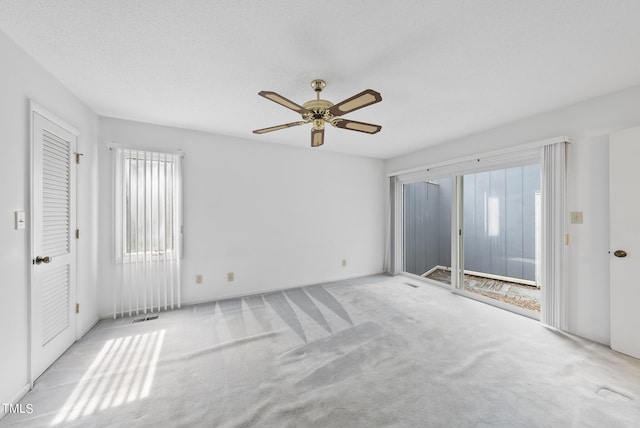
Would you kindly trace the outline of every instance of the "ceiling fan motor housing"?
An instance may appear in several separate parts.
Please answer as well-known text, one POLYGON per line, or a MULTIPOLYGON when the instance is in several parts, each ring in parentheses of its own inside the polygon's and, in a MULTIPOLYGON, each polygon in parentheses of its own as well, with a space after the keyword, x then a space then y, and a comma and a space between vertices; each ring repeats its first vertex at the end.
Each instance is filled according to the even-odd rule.
POLYGON ((304 120, 313 121, 313 127, 316 129, 324 129, 324 122, 330 122, 333 117, 329 112, 329 108, 333 106, 332 102, 326 100, 319 99, 315 100, 311 100, 303 104, 303 107, 311 112, 302 115, 304 120))

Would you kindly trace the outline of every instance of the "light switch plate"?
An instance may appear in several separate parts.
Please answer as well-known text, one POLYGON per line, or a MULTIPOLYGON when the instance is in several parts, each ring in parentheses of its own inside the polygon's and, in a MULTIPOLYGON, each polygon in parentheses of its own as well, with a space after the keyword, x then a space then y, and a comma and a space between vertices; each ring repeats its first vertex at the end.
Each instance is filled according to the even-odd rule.
POLYGON ((583 212, 581 211, 577 211, 575 212, 571 212, 571 224, 583 224, 583 212))
POLYGON ((24 211, 16 211, 15 214, 15 228, 16 230, 20 230, 25 229, 26 222, 25 218, 25 214, 24 211))

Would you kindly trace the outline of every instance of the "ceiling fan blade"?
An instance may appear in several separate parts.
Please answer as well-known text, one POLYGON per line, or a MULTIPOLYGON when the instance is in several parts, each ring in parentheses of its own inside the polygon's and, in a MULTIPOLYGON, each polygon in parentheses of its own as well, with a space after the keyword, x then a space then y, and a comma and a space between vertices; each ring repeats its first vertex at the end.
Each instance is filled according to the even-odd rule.
POLYGON ((318 147, 324 144, 324 129, 325 128, 321 129, 312 128, 311 133, 311 147, 318 147))
POLYGON ((339 128, 357 131, 366 133, 370 134, 374 134, 378 132, 382 129, 383 126, 366 123, 345 119, 340 119, 332 121, 333 125, 339 128))
POLYGON ((275 126, 256 130, 253 131, 254 134, 262 134, 291 127, 302 125, 306 123, 308 123, 304 121, 300 121, 296 122, 285 124, 275 126))
POLYGON ((333 106, 328 111, 334 116, 339 116, 356 110, 381 101, 382 99, 380 93, 370 89, 368 89, 333 106))
POLYGON ((283 106, 292 110, 302 115, 310 112, 309 110, 297 104, 278 94, 274 92, 268 91, 262 91, 258 94, 264 97, 283 106))

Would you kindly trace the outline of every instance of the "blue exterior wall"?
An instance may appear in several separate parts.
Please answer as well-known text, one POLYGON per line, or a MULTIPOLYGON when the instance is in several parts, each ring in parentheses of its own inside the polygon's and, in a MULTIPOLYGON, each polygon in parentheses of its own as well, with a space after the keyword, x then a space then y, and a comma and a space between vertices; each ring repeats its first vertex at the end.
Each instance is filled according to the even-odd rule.
MULTIPOLYGON (((535 194, 540 191, 540 165, 532 165, 467 175, 464 178, 463 206, 464 256, 465 269, 527 280, 535 280, 535 194)), ((450 266, 451 192, 451 179, 442 179, 427 183, 421 182, 404 184, 404 237, 405 271, 420 275, 437 265, 450 266)))
POLYGON ((450 266, 451 254, 451 185, 452 180, 447 178, 425 182, 410 183, 403 186, 404 198, 404 222, 403 227, 404 241, 404 271, 421 275, 437 265, 450 266))

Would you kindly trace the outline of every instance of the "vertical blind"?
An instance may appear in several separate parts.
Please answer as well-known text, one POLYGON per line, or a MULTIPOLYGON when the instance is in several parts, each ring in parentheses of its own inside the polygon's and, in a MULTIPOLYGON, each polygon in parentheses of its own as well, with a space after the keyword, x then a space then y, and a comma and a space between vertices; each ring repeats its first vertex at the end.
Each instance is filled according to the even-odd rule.
POLYGON ((568 292, 566 270, 567 259, 565 238, 566 234, 566 142, 543 146, 542 152, 542 221, 541 290, 542 294, 541 317, 541 322, 561 330, 567 330, 567 312, 568 292))
POLYGON ((180 306, 180 266, 182 238, 181 187, 181 155, 117 148, 114 152, 115 202, 114 223, 115 261, 119 280, 114 289, 114 317, 172 309, 180 306))
POLYGON ((402 270, 402 264, 399 258, 400 255, 397 251, 397 240, 401 234, 402 229, 402 225, 398 218, 400 210, 399 206, 402 202, 397 194, 398 188, 398 181, 396 175, 389 177, 389 193, 387 211, 389 214, 389 221, 387 225, 385 248, 384 271, 394 275, 402 270))

